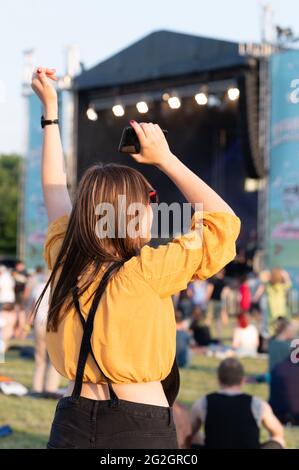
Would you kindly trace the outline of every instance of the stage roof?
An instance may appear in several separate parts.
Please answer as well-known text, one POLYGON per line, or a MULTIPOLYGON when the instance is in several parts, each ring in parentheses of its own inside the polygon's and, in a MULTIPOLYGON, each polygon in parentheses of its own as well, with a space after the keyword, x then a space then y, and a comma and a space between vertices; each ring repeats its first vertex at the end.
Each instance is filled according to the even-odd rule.
POLYGON ((190 75, 247 65, 250 58, 239 54, 239 48, 238 43, 163 30, 154 32, 136 42, 95 66, 77 76, 74 81, 74 87, 81 90, 92 88, 102 88, 155 80, 163 78, 177 77, 181 75, 190 75))

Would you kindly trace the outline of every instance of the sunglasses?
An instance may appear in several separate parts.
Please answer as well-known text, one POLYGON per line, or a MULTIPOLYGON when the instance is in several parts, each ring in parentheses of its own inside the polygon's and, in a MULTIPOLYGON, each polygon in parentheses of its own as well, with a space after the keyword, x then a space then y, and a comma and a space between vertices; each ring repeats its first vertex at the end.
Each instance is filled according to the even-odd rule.
POLYGON ((158 203, 158 195, 156 190, 152 189, 149 192, 149 197, 150 203, 158 203))

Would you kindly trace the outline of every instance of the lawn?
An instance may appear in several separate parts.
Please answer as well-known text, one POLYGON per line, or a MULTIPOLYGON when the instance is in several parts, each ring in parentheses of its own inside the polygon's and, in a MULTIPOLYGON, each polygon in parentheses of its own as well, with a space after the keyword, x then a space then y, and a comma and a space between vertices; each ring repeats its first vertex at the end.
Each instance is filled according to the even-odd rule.
MULTIPOLYGON (((54 400, 38 399, 27 397, 10 397, 0 394, 0 425, 9 424, 13 429, 13 434, 4 438, 0 438, 0 449, 45 448, 51 422, 56 404, 54 400)), ((206 393, 215 390, 217 386, 215 372, 219 361, 214 358, 195 355, 192 359, 190 369, 181 371, 181 386, 179 399, 189 407, 197 398, 206 393)), ((7 375, 22 383, 30 389, 33 370, 33 361, 20 359, 18 351, 13 350, 8 353, 6 364, 0 364, 0 375, 7 375)), ((247 374, 256 374, 265 372, 267 368, 267 362, 265 358, 259 359, 244 359, 243 363, 247 374)), ((286 440, 289 448, 299 448, 299 428, 286 428, 286 440)), ((245 391, 267 399, 268 393, 268 388, 266 384, 249 384, 245 386, 245 391)), ((262 438, 266 439, 266 434, 263 433, 262 438)))

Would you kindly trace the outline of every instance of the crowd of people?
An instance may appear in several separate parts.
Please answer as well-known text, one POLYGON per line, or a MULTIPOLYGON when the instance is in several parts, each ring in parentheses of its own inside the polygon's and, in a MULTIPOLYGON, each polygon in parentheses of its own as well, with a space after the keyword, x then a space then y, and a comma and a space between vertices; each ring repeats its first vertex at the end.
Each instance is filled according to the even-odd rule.
POLYGON ((299 313, 290 309, 289 295, 292 285, 289 274, 284 270, 275 268, 270 271, 263 271, 258 274, 251 270, 245 273, 234 275, 233 269, 229 266, 227 271, 222 270, 209 280, 197 280, 189 284, 187 288, 173 297, 176 312, 177 330, 177 360, 181 367, 187 366, 190 359, 190 348, 206 350, 210 353, 214 352, 219 355, 224 354, 230 355, 234 354, 240 357, 254 357, 260 353, 268 353, 270 339, 275 336, 279 321, 288 320, 293 324, 293 318, 299 313), (224 327, 234 325, 230 346, 223 342, 224 327))
POLYGON ((42 397, 56 398, 59 396, 58 389, 60 381, 60 376, 49 361, 46 346, 46 321, 48 310, 48 292, 46 293, 34 319, 32 316, 33 307, 46 285, 47 276, 45 270, 42 266, 37 266, 34 272, 29 273, 26 269, 24 263, 18 261, 14 269, 10 270, 2 264, 0 267, 0 318, 1 342, 2 356, 8 349, 12 338, 25 339, 33 328, 35 346, 34 348, 35 368, 33 376, 32 388, 30 392, 31 396, 42 397))
MULTIPOLYGON (((189 284, 187 289, 173 296, 177 328, 177 362, 180 368, 186 368, 190 363, 192 354, 214 354, 223 359, 218 370, 219 390, 200 398, 194 403, 190 412, 177 401, 174 407, 178 436, 181 447, 241 448, 248 447, 281 448, 285 445, 282 424, 299 424, 299 402, 294 384, 299 385, 299 370, 290 362, 290 343, 296 336, 296 323, 290 314, 288 303, 288 292, 291 287, 291 282, 287 272, 277 269, 257 275, 252 271, 234 276, 229 266, 227 271, 223 270, 207 281, 197 280, 189 284), (252 397, 242 392, 242 386, 245 380, 243 365, 236 358, 253 357, 260 353, 268 353, 270 370, 262 377, 256 377, 256 381, 269 381, 269 403, 257 397, 252 397), (261 426, 268 430, 271 439, 261 445, 259 436, 261 426), (228 331, 232 331, 230 343, 225 335, 228 331)), ((3 352, 7 351, 12 338, 25 338, 33 327, 35 346, 35 367, 31 395, 37 397, 57 398, 60 376, 49 361, 46 349, 46 321, 49 297, 45 295, 34 320, 31 316, 33 306, 46 285, 47 276, 44 268, 38 266, 30 275, 22 262, 18 262, 14 269, 10 270, 4 266, 0 266, 0 326, 3 352)))
POLYGON ((178 409, 178 416, 184 417, 185 423, 179 418, 183 430, 190 429, 184 435, 192 436, 193 446, 221 448, 257 447, 260 426, 265 427, 269 432, 271 440, 259 445, 264 448, 279 448, 284 446, 282 425, 299 425, 299 399, 297 391, 299 386, 299 374, 298 361, 291 361, 292 341, 298 336, 298 312, 292 310, 290 303, 290 291, 292 284, 288 272, 277 268, 257 274, 251 269, 236 274, 230 265, 227 271, 223 270, 207 281, 196 280, 189 285, 187 289, 174 297, 177 327, 177 362, 181 368, 188 368, 193 354, 215 355, 224 360, 218 371, 219 387, 218 391, 200 399, 192 406, 191 417, 186 410, 178 409), (268 369, 265 374, 252 377, 245 377, 243 367, 237 358, 268 356, 268 369), (241 388, 245 380, 251 382, 266 382, 269 386, 269 402, 243 394, 241 388), (205 430, 204 436, 200 432, 202 426, 205 430), (191 423, 186 428, 186 420, 191 423))

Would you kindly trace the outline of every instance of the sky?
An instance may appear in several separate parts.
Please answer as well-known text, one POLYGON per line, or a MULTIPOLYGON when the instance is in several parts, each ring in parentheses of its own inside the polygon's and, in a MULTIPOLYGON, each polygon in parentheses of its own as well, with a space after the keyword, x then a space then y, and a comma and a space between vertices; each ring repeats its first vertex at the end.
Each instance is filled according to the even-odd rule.
MULTIPOLYGON (((132 0, 128 1, 120 0, 53 0, 46 2, 39 0, 0 0, 1 9, 0 20, 0 50, 1 54, 0 77, 0 153, 16 152, 25 154, 26 113, 21 89, 23 69, 23 50, 35 49, 36 66, 56 67, 58 75, 65 73, 65 48, 73 44, 79 48, 81 60, 87 69, 98 63, 153 31, 164 29, 241 42, 259 42, 261 35, 261 5, 266 2, 259 0, 186 0, 182 2, 178 0, 132 0)), ((284 27, 289 26, 299 35, 298 0, 273 0, 274 22, 284 27)))

